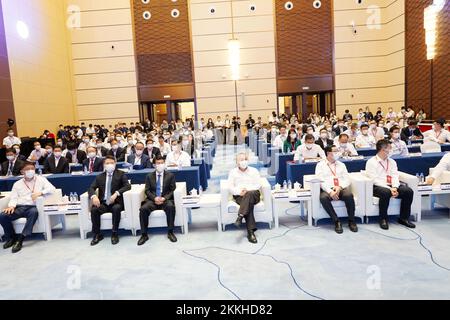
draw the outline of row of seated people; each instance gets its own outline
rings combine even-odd
[[[52,193],[56,189],[45,177],[35,175],[35,162],[26,162],[21,169],[24,178],[16,182],[12,189],[8,206],[0,215],[0,224],[4,230],[6,241],[3,249],[11,248],[14,253],[22,249],[24,239],[31,234],[38,215],[35,202],[38,198]],[[376,143],[377,154],[366,163],[366,174],[374,183],[373,196],[379,198],[379,226],[385,230],[389,229],[388,218],[388,208],[391,197],[401,199],[400,215],[398,223],[409,228],[416,226],[409,221],[414,194],[411,188],[400,184],[399,174],[395,160],[391,158],[392,144],[389,140],[383,139]],[[96,177],[88,192],[92,204],[91,215],[93,238],[90,245],[94,246],[104,239],[101,231],[101,215],[111,211],[113,223],[111,241],[114,246],[119,242],[118,232],[121,216],[121,212],[124,208],[123,194],[131,188],[126,174],[116,168],[116,159],[108,155],[103,161],[105,171]],[[344,230],[331,201],[343,200],[347,209],[349,229],[353,232],[357,232],[358,228],[355,221],[355,203],[354,196],[349,188],[350,180],[346,165],[339,160],[340,154],[336,146],[331,145],[324,148],[325,158],[316,166],[316,175],[321,181],[320,202],[335,224],[335,231],[340,235]],[[148,174],[145,181],[145,192],[146,198],[140,209],[141,236],[137,243],[140,247],[149,240],[148,233],[149,215],[156,210],[162,210],[166,213],[169,241],[177,242],[174,230],[175,211],[174,194],[176,187],[174,174],[166,170],[166,162],[159,154],[152,160],[156,170]],[[239,153],[236,158],[236,167],[230,171],[228,179],[229,192],[233,195],[234,201],[240,205],[235,223],[238,228],[245,222],[247,230],[247,238],[250,243],[257,243],[254,209],[261,199],[260,172],[255,168],[249,166],[247,153]],[[431,185],[445,170],[450,170],[450,154],[446,154],[431,175],[425,181]],[[26,218],[25,226],[20,234],[16,234],[12,222],[20,218]]]

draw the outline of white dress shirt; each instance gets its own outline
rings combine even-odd
[[[45,149],[42,149],[42,147],[40,151],[38,151],[34,149],[30,154],[27,160],[32,162],[34,161],[38,161],[40,158],[45,156],[46,154],[46,153]],[[32,160],[33,157],[37,159],[36,160]]]
[[[3,144],[6,148],[10,148],[15,144],[21,144],[21,142],[20,138],[14,136],[10,137],[8,136],[3,139]]]
[[[311,147],[307,146],[306,144],[302,144],[297,148],[295,152],[294,161],[297,161],[301,159],[299,158],[308,159],[319,158],[319,157],[323,159],[326,158],[325,154],[323,150],[319,145],[315,144],[311,145]]]
[[[55,188],[45,177],[39,176],[35,176],[31,182],[25,182],[25,179],[21,179],[14,183],[10,196],[9,207],[15,207],[19,205],[27,205],[34,206],[37,204],[32,199],[32,194],[40,192],[44,195],[52,194],[55,190]]]
[[[386,114],[386,119],[389,120],[395,120],[397,116],[398,115],[394,112],[390,112]]]
[[[357,137],[360,133],[359,130],[354,131],[350,129],[347,130],[343,132],[349,136],[349,140],[351,141],[355,141]]]
[[[450,132],[446,130],[443,129],[439,132],[437,132],[433,130],[429,130],[425,132],[424,131],[423,137],[424,135],[424,140],[428,140],[433,141],[439,143],[444,143],[448,141],[450,141]]]
[[[255,168],[251,167],[247,167],[245,171],[240,170],[239,168],[235,168],[231,170],[229,174],[228,181],[230,192],[234,195],[240,195],[240,194],[244,188],[248,191],[253,191],[260,190],[261,187],[259,171]]]
[[[336,146],[338,149],[340,153],[341,151],[342,156],[356,156],[359,154],[352,143],[347,143],[343,145],[338,142],[337,141]]]
[[[374,147],[376,143],[375,138],[371,135],[365,135],[361,134],[356,137],[356,141],[355,143],[357,148],[370,148]]]
[[[279,134],[281,135],[277,135],[273,141],[272,145],[275,147],[282,149],[285,141],[286,141],[287,137],[287,134],[283,135]]]
[[[159,148],[160,151],[162,156],[169,154],[171,150],[170,149],[170,145],[168,143],[164,142],[163,145],[160,145],[159,142],[155,145],[158,149]]]
[[[383,129],[379,127],[376,127],[376,129],[373,129],[369,128],[369,135],[373,136],[377,142],[378,141],[384,139],[385,133]]]
[[[366,174],[374,181],[374,185],[387,188],[392,188],[388,185],[387,178],[389,175],[391,178],[391,183],[392,187],[397,188],[400,186],[398,168],[394,159],[388,158],[384,161],[376,155],[367,161],[366,166]]]
[[[391,139],[392,147],[392,154],[395,155],[407,156],[409,155],[409,151],[406,144],[403,140],[399,139]]]
[[[338,183],[341,188],[345,188],[349,187],[351,183],[350,176],[346,167],[345,164],[339,161],[335,161],[334,163],[329,163],[328,159],[324,159],[317,164],[315,172],[315,176],[322,181],[321,186],[322,190],[328,193],[332,191],[335,186],[334,180],[338,178]]]
[[[435,180],[438,179],[441,174],[445,171],[446,171],[450,170],[450,153],[448,153],[443,156],[438,165],[434,169],[432,174],[430,174],[430,177],[434,178]]]
[[[188,153],[181,151],[180,153],[171,151],[171,152],[167,154],[166,161],[166,165],[168,166],[172,166],[174,165],[184,167],[190,167],[191,165],[191,159]]]

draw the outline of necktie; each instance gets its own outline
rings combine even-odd
[[[13,161],[9,162],[8,173],[7,171],[7,176],[12,176],[13,162],[11,162]]]
[[[158,174],[158,176],[156,184],[157,184],[156,187],[156,195],[157,197],[161,197],[161,174]]]
[[[108,174],[107,173],[106,186],[105,196],[106,204],[109,205],[110,203],[111,193],[111,189],[112,175]]]
[[[94,159],[91,159],[90,162],[89,172],[92,173],[93,173]]]

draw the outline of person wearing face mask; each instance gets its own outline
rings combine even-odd
[[[140,218],[141,236],[136,245],[141,246],[149,240],[148,233],[149,217],[155,210],[162,210],[166,213],[168,232],[168,239],[172,242],[178,242],[174,232],[175,213],[174,192],[176,188],[176,180],[174,174],[166,170],[166,166],[163,158],[159,154],[153,161],[156,170],[146,176],[145,183],[145,192],[146,198],[140,209]]]
[[[371,135],[369,135],[369,127],[367,124],[363,124],[360,128],[360,133],[356,138],[356,140],[355,144],[357,148],[372,148],[374,147],[376,143],[375,138]]]
[[[15,144],[15,145],[12,146],[13,150],[14,148],[16,152],[16,157],[19,161],[20,160],[24,162],[27,161],[27,157],[21,154],[20,153],[21,149],[20,151],[20,145]]]
[[[191,159],[189,155],[189,154],[182,150],[180,143],[174,140],[173,142],[172,140],[172,151],[168,153],[167,157],[166,158],[166,165],[169,167],[190,167],[191,165]]]
[[[290,129],[289,133],[283,145],[283,152],[286,153],[294,152],[302,144],[295,129]]]
[[[120,135],[116,135],[116,139],[114,140],[117,140],[119,148],[124,149],[127,147],[128,143],[123,137],[123,136],[119,134]]]
[[[417,121],[415,120],[410,120],[408,123],[408,127],[403,128],[401,131],[401,139],[406,142],[410,141],[409,140],[413,141],[424,138],[423,135],[420,130],[417,126]]]
[[[62,148],[59,146],[55,146],[53,150],[53,154],[47,157],[44,163],[44,173],[47,174],[54,174],[69,173],[69,163],[67,159],[62,155]]]
[[[80,150],[77,149],[77,146],[75,142],[69,142],[67,146],[68,152],[66,153],[66,157],[70,164],[71,163],[78,164],[82,164],[83,162],[86,158],[86,154],[84,151]]]
[[[356,140],[357,135],[358,137],[359,132],[357,123],[351,123],[349,127],[349,129],[344,132],[349,138],[349,142],[354,143]],[[337,135],[336,140],[340,138]]]
[[[339,120],[337,125],[335,126],[333,130],[336,136],[338,136],[343,133],[348,129],[344,124],[344,120]]]
[[[103,158],[104,157],[107,155],[108,150],[104,147],[102,139],[97,139],[96,142],[96,149],[97,157]]]
[[[242,221],[245,219],[247,230],[247,238],[250,243],[257,243],[257,239],[254,232],[257,230],[254,215],[254,206],[260,202],[261,195],[260,191],[261,187],[259,171],[255,168],[248,166],[248,154],[241,152],[236,156],[236,167],[230,171],[228,178],[228,184],[230,192],[233,196],[234,201],[239,205],[239,210],[235,225],[238,229],[242,225]]]
[[[135,153],[132,154],[128,157],[127,162],[132,165],[135,169],[139,170],[147,168],[151,168],[152,159],[149,158],[148,154],[145,154],[144,148],[145,148],[144,144],[140,142],[138,142],[135,147]],[[157,153],[156,153],[155,157],[161,154]],[[149,153],[153,155],[152,151]]]
[[[20,145],[21,143],[21,142],[20,138],[19,138],[14,135],[14,130],[10,128],[10,129],[7,130],[7,135],[3,140],[3,146],[7,148],[11,148],[12,146],[16,144]]]
[[[21,172],[25,177],[15,182],[12,188],[8,205],[0,214],[0,224],[3,228],[5,235],[6,241],[2,248],[7,249],[12,247],[12,252],[15,253],[21,250],[24,239],[32,234],[33,227],[37,220],[39,215],[36,205],[36,200],[40,197],[50,195],[55,191],[55,187],[43,176],[37,176],[35,173],[36,168],[34,163],[28,162],[22,166]],[[16,234],[12,222],[25,217],[26,221],[25,226],[20,234]]]
[[[45,153],[46,151],[45,157],[43,161],[44,164],[45,162],[45,161],[48,157],[52,155],[53,151],[53,146],[50,144],[46,144],[45,149]]]
[[[121,148],[119,145],[119,144],[118,140],[114,139],[111,142],[111,148],[108,152],[107,155],[111,156],[115,158],[117,162],[124,162],[125,160],[125,149]]]
[[[101,158],[97,157],[97,149],[94,147],[90,146],[87,150],[87,159],[84,160],[82,164],[84,169],[86,169],[90,173],[97,172],[101,172],[104,170],[103,165],[103,161]]]
[[[90,141],[89,136],[85,135],[82,138],[82,140],[79,145],[78,148],[78,150],[80,150],[84,152],[86,152],[87,147],[91,146],[90,145]]]
[[[318,144],[324,151],[326,147],[329,146],[333,145],[333,140],[330,139],[329,136],[328,132],[326,128],[322,128],[320,131],[320,137],[316,142],[317,146]]]
[[[409,186],[400,185],[399,176],[396,161],[390,158],[389,156],[392,150],[392,146],[389,140],[385,139],[378,141],[376,145],[377,155],[368,160],[366,164],[366,175],[373,180],[373,196],[379,198],[379,213],[380,219],[379,223],[381,228],[385,230],[389,229],[388,220],[388,210],[390,199],[395,198],[401,199],[401,203],[400,216],[397,222],[409,228],[415,228],[415,225],[409,221],[414,194],[413,190]]]
[[[379,127],[378,126],[375,120],[371,120],[369,126],[369,135],[373,136],[374,137],[376,142],[384,138],[385,133],[383,129]]]
[[[301,159],[307,160],[312,159],[323,159],[325,158],[325,154],[323,150],[319,145],[315,144],[315,140],[313,135],[309,134],[306,134],[305,139],[305,143],[298,147],[296,150],[294,157],[294,161],[298,161]]]
[[[391,139],[390,140],[392,144],[392,155],[408,156],[409,155],[409,151],[405,142],[400,139],[400,129],[398,126],[394,126],[389,130]]]
[[[288,135],[287,133],[286,126],[282,125],[279,130],[279,134],[274,137],[276,138],[272,139],[272,143],[273,147],[278,147],[276,148],[282,149],[286,140],[287,140]]]
[[[343,133],[338,138],[338,140],[336,144],[336,147],[341,156],[344,157],[358,156],[358,153],[353,145],[354,144],[349,143],[349,138],[347,134]]]
[[[266,138],[266,142],[268,143],[272,143],[278,134],[278,129],[276,125],[271,125],[271,127],[270,131],[267,132]]]
[[[171,150],[171,148],[170,144],[166,143],[163,136],[159,136],[158,138],[158,142],[156,143],[156,147],[159,149],[161,156],[165,159],[167,155]]]
[[[146,141],[146,147],[144,151],[143,150],[144,154],[148,156],[150,160],[150,164],[152,163],[154,158],[158,155],[161,155],[161,152],[157,145],[156,147],[152,138],[151,138]]]
[[[349,229],[353,232],[357,232],[358,230],[355,220],[355,203],[354,196],[349,188],[351,184],[350,176],[346,167],[345,164],[338,160],[340,152],[337,147],[330,145],[325,148],[326,158],[318,163],[315,170],[316,177],[322,181],[321,186],[320,201],[323,207],[335,224],[335,232],[339,234],[343,233],[342,225],[331,202],[334,201],[344,201],[348,215],[348,223]]]
[[[131,189],[131,186],[125,173],[117,169],[116,168],[116,162],[113,156],[107,156],[104,160],[103,165],[105,170],[102,174],[98,174],[88,190],[88,195],[92,203],[91,215],[93,239],[90,246],[94,246],[104,239],[101,230],[101,215],[108,212],[112,213],[112,231],[111,242],[114,246],[119,242],[118,231],[121,218],[121,213],[124,209],[123,194]]]
[[[306,128],[306,130],[302,131],[305,133],[303,137],[302,138],[302,144],[306,143],[305,142],[305,139],[306,135],[312,135],[315,141],[316,140],[319,138],[319,135],[315,130],[313,125],[307,125]]]
[[[0,173],[1,176],[16,176],[20,175],[20,172],[24,162],[18,159],[16,155],[16,149],[12,148],[7,148],[6,151],[6,158],[7,160],[1,164],[1,168]]]
[[[450,132],[446,130],[445,129],[445,120],[443,119],[439,119],[435,121],[434,121],[432,129],[425,132],[424,132],[423,136],[424,138],[424,142],[429,141],[438,142],[436,143],[443,144],[447,142],[450,142]]]
[[[384,134],[384,136],[388,136],[389,132],[389,130],[385,124],[383,120],[380,120],[378,123],[378,127],[382,129]]]
[[[42,149],[40,142],[36,141],[34,143],[34,149],[30,154],[27,160],[27,161],[36,163],[43,164],[44,161],[46,156],[46,152],[45,149]]]
[[[386,115],[386,120],[396,121],[394,120],[397,118],[397,114],[396,114],[391,107],[390,109],[389,107],[388,112]]]
[[[191,158],[194,153],[194,147],[193,143],[190,142],[193,141],[189,139],[189,136],[183,136],[181,144],[182,150],[187,153]]]

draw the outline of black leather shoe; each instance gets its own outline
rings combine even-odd
[[[239,215],[238,214],[238,218],[236,220],[234,224],[236,228],[240,228],[242,224],[243,217]]]
[[[388,223],[386,219],[381,219],[379,223],[379,224],[381,228],[381,229],[386,230],[390,229],[389,228],[389,227]]]
[[[149,239],[148,235],[147,234],[143,234],[138,241],[137,245],[140,246],[141,246],[146,243]]]
[[[173,242],[177,242],[177,239],[174,233],[172,232],[168,232],[168,238],[171,242],[175,243]]]
[[[3,246],[3,249],[7,249],[13,246],[16,241],[16,239],[14,238],[12,238],[6,242]]]
[[[95,235],[90,245],[93,246],[97,245],[98,243],[104,239],[103,235],[101,234],[97,234],[99,235]]]
[[[119,243],[119,238],[117,233],[112,233],[111,240],[112,245],[115,245]]]
[[[358,228],[355,222],[354,221],[350,221],[349,224],[349,229],[353,232],[358,232]]]
[[[407,220],[401,219],[399,217],[398,222],[398,223],[402,225],[407,227],[408,228],[414,228],[416,227],[415,224],[414,224]]]
[[[340,221],[336,221],[338,222],[335,222],[335,232],[339,234],[342,234],[343,232],[343,230],[342,225]]]
[[[257,243],[257,239],[253,231],[248,231],[248,233],[247,237],[249,242],[255,244]]]
[[[21,240],[17,240],[12,247],[12,253],[16,253],[20,251],[22,248],[23,239],[19,239]]]

